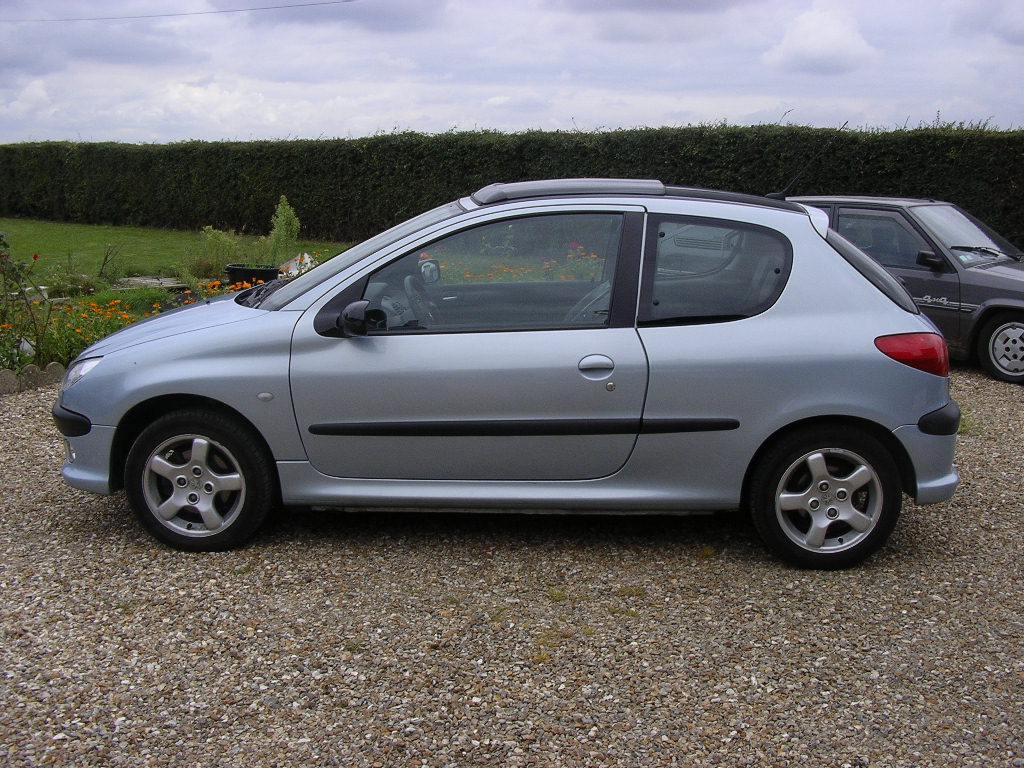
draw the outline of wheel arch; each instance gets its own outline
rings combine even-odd
[[[216,399],[196,395],[184,394],[168,394],[152,398],[141,402],[132,407],[120,420],[116,429],[111,453],[110,482],[112,491],[124,488],[124,470],[131,447],[145,428],[159,418],[171,412],[189,408],[206,409],[224,414],[238,421],[249,429],[273,465],[273,454],[267,442],[253,423],[237,410]],[[274,481],[279,493],[279,480],[275,476]]]
[[[1020,304],[993,304],[983,305],[974,320],[964,347],[967,360],[979,361],[978,348],[981,332],[990,321],[1000,316],[1016,316],[1024,318],[1024,303]]]
[[[859,429],[878,441],[891,455],[897,467],[903,491],[913,496],[916,488],[916,474],[908,452],[892,432],[881,425],[866,419],[843,416],[821,416],[804,419],[781,428],[771,435],[763,442],[750,461],[744,476],[741,498],[741,507],[748,510],[752,475],[756,469],[777,444],[793,433],[807,428],[848,427]]]

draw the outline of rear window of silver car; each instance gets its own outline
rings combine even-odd
[[[789,277],[793,250],[788,240],[778,232],[748,223],[672,215],[652,214],[649,219],[643,288],[639,321],[644,325],[658,325],[721,322],[750,317],[763,312],[777,300]]]

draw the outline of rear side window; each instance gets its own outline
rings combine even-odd
[[[916,314],[921,313],[906,288],[900,282],[881,266],[834,230],[829,230],[826,240],[841,256],[891,300],[906,311]]]
[[[789,276],[793,251],[787,238],[776,231],[745,223],[712,219],[651,214],[648,226],[639,322],[648,325],[682,324],[729,321],[749,317],[764,311],[777,300]]]

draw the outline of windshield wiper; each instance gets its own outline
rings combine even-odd
[[[1012,254],[1006,253],[994,247],[977,245],[972,246],[958,245],[951,245],[949,249],[970,252],[979,252],[989,254],[998,257],[1000,256],[1012,258],[1019,261],[1024,257],[1022,254]]]
[[[256,286],[241,294],[238,299],[238,303],[248,307],[254,308],[259,306],[265,298],[280,288],[289,281],[286,279],[275,279]]]

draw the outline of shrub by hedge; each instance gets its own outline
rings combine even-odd
[[[437,135],[398,133],[356,139],[234,142],[187,142],[158,145],[51,142],[0,145],[0,215],[83,222],[198,229],[205,225],[263,235],[280,196],[285,194],[300,217],[306,237],[351,241],[367,237],[405,218],[496,181],[585,176],[657,178],[665,182],[761,194],[781,190],[791,183],[790,194],[868,194],[930,197],[952,201],[973,212],[1020,245],[1024,243],[1024,131],[998,131],[980,127],[946,126],[894,131],[843,131],[795,126],[700,126],[596,132],[454,132]]]

